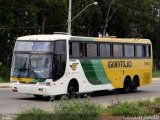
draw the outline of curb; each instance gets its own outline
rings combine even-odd
[[[152,81],[160,81],[160,78],[152,78]]]
[[[10,83],[0,83],[0,88],[9,88],[10,87]]]
[[[0,88],[9,88],[11,86],[0,86]]]

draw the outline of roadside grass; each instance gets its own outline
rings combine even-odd
[[[157,98],[153,100],[143,100],[127,102],[121,102],[113,104],[107,107],[105,107],[101,105],[97,105],[96,103],[92,103],[87,100],[87,101],[81,100],[83,101],[75,102],[71,100],[64,100],[60,101],[60,105],[54,108],[54,112],[48,112],[44,110],[42,110],[38,108],[33,108],[30,110],[20,113],[17,118],[14,119],[17,120],[97,120],[101,119],[103,115],[114,116],[148,116],[155,115],[159,113],[160,113],[160,98]]]
[[[160,77],[160,70],[153,70],[152,75],[152,77]]]
[[[156,104],[154,103],[156,102],[152,102],[148,100],[145,100],[143,101],[129,102],[125,102],[113,105],[107,108],[108,110],[107,109],[108,113],[109,113],[115,116],[119,115],[122,116],[142,116],[153,115],[155,114],[155,110],[153,109],[149,109]]]
[[[19,114],[17,118],[14,119],[16,120],[98,120],[100,114],[106,112],[106,108],[104,108],[99,105],[92,103],[91,103],[87,100],[88,101],[74,102],[71,100],[62,100],[61,102],[60,100],[60,105],[54,108],[54,112],[49,112],[42,110],[38,108],[31,108],[31,110],[25,111]]]
[[[98,105],[94,103],[89,102],[89,100],[82,101],[84,100],[81,101],[83,102],[74,102],[74,103],[71,101],[67,100],[67,104],[66,101],[63,101],[60,106],[55,112],[56,115],[59,115],[58,119],[59,117],[62,120],[95,120],[99,119],[100,116],[99,115],[106,112],[106,108],[105,108],[100,105]]]
[[[32,108],[29,110],[25,111],[20,114],[19,114],[17,118],[14,119],[17,120],[53,120],[51,118],[53,117],[54,118],[51,113],[47,112],[46,111],[39,108]]]

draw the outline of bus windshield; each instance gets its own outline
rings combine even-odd
[[[17,41],[15,46],[14,51],[39,51],[48,52],[52,52],[54,48],[54,43],[52,42],[31,42],[21,41]],[[25,50],[24,48],[25,46]]]
[[[30,42],[18,41],[15,46],[13,54],[12,63],[11,75],[12,77],[25,78],[49,78],[53,78],[53,76],[56,76],[55,80],[56,79],[62,76],[64,72],[66,63],[66,42],[64,41],[46,42],[37,41],[35,42]]]
[[[49,78],[51,73],[50,70],[51,72],[52,66],[52,56],[54,55],[45,55],[29,54],[14,54],[13,59],[13,64],[12,69],[11,76],[13,76],[21,78],[21,77],[24,78],[28,77],[33,78]]]

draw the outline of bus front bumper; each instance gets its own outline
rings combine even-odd
[[[51,86],[34,85],[26,84],[11,84],[10,87],[12,93],[21,93],[28,94],[39,95],[50,96],[51,94]]]

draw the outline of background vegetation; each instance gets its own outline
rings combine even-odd
[[[157,78],[159,78],[160,76],[160,70],[153,70],[152,77]]]
[[[141,38],[146,38],[151,39],[153,44],[154,54],[154,69],[160,69],[160,41],[160,1],[158,0],[96,0],[100,4],[97,6],[91,6],[87,9],[78,17],[72,22],[72,35],[89,36],[98,36],[98,32],[104,34],[108,34],[112,36],[115,36],[124,38],[128,37]],[[35,34],[52,34],[55,32],[67,32],[68,0],[0,0],[0,65],[6,66],[10,67],[11,62],[12,52],[15,42],[16,38],[20,36]],[[78,13],[86,6],[95,1],[93,0],[72,0],[72,18]]]

